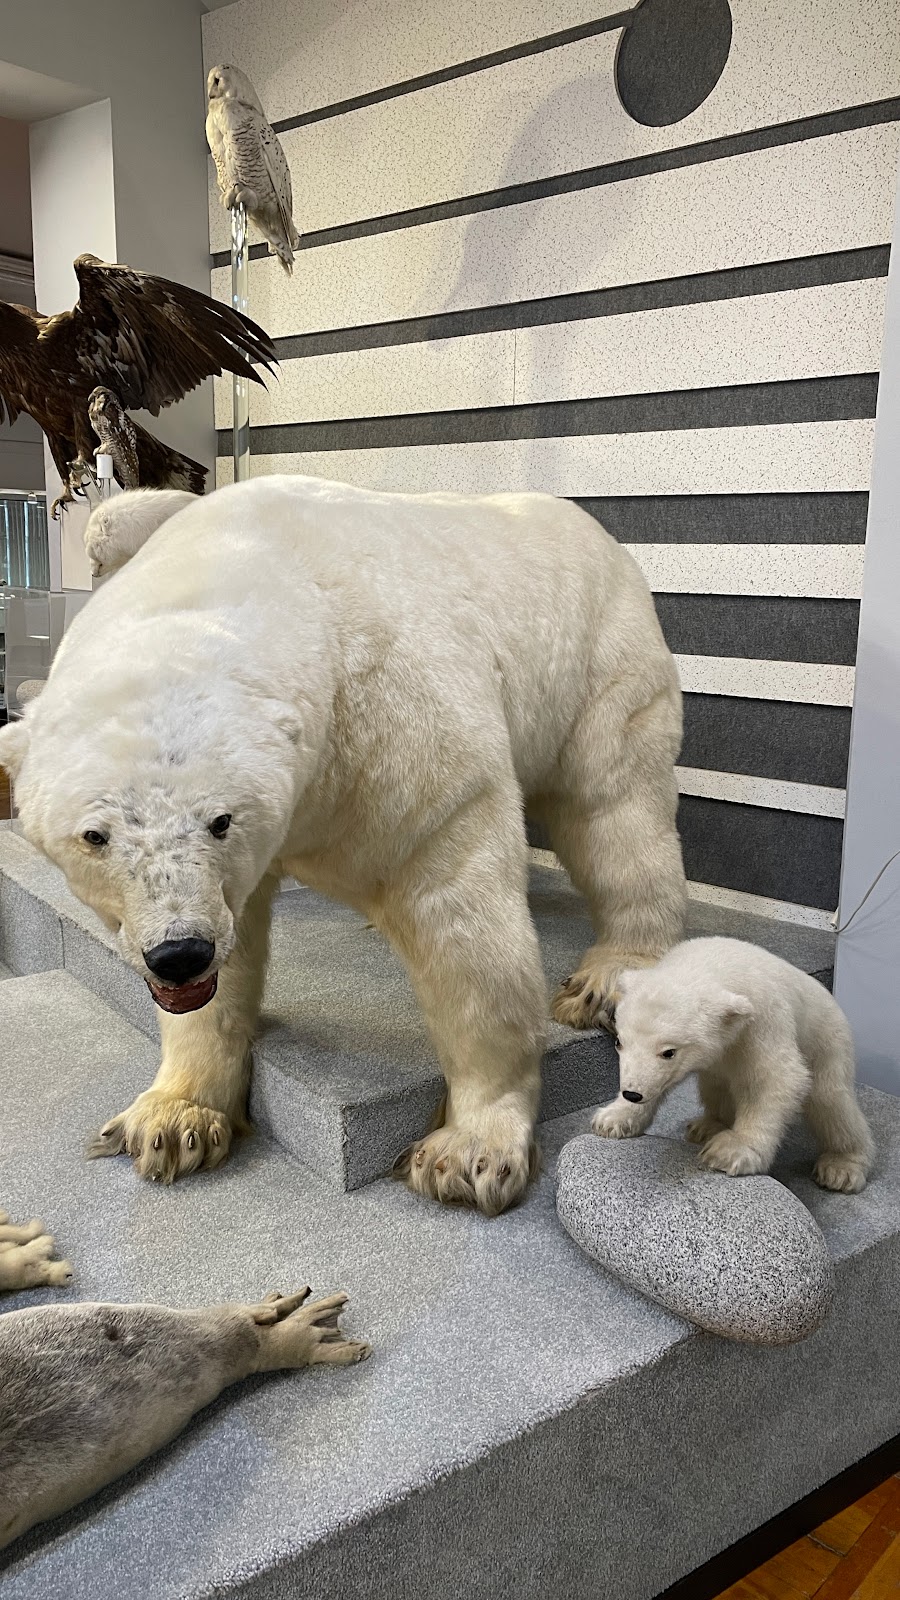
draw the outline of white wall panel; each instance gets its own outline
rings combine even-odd
[[[627,8],[604,0],[461,0],[429,4],[426,12],[419,0],[306,0],[300,11],[295,0],[246,0],[203,17],[204,56],[208,66],[229,61],[239,64],[255,84],[271,121],[314,109],[558,31]]]
[[[628,546],[654,593],[721,594],[725,595],[860,599],[865,551],[863,546],[831,544],[722,545],[670,543],[657,545],[647,543]]]
[[[302,473],[378,489],[414,493],[435,490],[480,493],[531,489],[567,496],[763,493],[867,489],[874,423],[858,421],[536,439],[469,444],[252,456],[252,475],[282,472]],[[227,481],[231,468],[230,457],[220,461],[220,482]]]
[[[893,182],[900,146],[900,124],[891,124],[833,136],[434,223],[299,252],[291,279],[272,256],[251,264],[251,313],[274,336],[342,327],[568,293],[884,243],[891,235]],[[214,294],[230,298],[230,269],[220,268],[213,274]],[[678,227],[662,223],[664,218],[678,218]]]
[[[530,328],[287,360],[265,390],[254,387],[251,396],[251,425],[284,423],[643,393],[878,371],[885,281],[876,279]],[[231,427],[231,378],[216,382],[216,426]]]
[[[821,705],[852,706],[854,669],[849,666],[812,664],[787,661],[753,660],[737,657],[675,656],[683,692],[724,695],[769,700],[782,700]]]
[[[893,0],[859,0],[850,26],[846,13],[815,0],[745,0],[735,6],[732,48],[722,79],[701,107],[679,123],[655,129],[636,123],[623,109],[614,84],[614,62],[621,30],[496,67],[280,134],[292,172],[299,226],[314,230],[725,136],[900,93],[900,47],[889,48],[896,17]],[[214,250],[229,246],[229,221],[217,200],[210,220]]]
[[[845,806],[845,790],[818,785],[808,785],[741,774],[735,774],[678,766],[676,770],[679,794],[815,815],[843,818]]]
[[[267,377],[267,388],[251,387],[251,426],[259,425],[505,405],[511,404],[515,396],[514,367],[516,334],[511,330],[500,333],[427,342],[285,361],[280,369],[280,379]],[[216,380],[216,426],[230,428],[232,416],[232,379]]]

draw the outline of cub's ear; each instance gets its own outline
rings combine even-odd
[[[14,780],[19,772],[25,759],[30,739],[29,729],[23,720],[15,720],[0,729],[0,767],[4,768]]]
[[[626,969],[619,974],[615,987],[617,999],[623,997],[628,991],[629,987],[642,969]]]
[[[718,1003],[718,1010],[723,1021],[729,1022],[741,1020],[749,1020],[753,1015],[753,1006],[751,1001],[745,996],[729,991],[722,990]]]

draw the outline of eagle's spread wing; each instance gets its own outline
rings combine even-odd
[[[33,382],[38,373],[37,342],[41,318],[30,308],[2,301],[0,305],[0,425],[5,419],[11,426],[26,407],[24,395],[29,386],[29,375]]]
[[[156,416],[160,409],[182,398],[206,378],[229,371],[261,383],[250,363],[255,361],[270,369],[275,360],[274,347],[266,332],[244,315],[188,287],[84,254],[74,262],[81,294],[74,313],[77,362],[93,384],[107,385],[114,390],[125,407],[146,409]]]
[[[265,118],[260,118],[259,132],[261,153],[271,181],[283,227],[285,240],[292,244],[297,236],[292,214],[293,206],[290,168],[281,145],[273,129]]]

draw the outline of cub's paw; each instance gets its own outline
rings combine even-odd
[[[530,1136],[517,1143],[498,1143],[463,1130],[440,1128],[408,1148],[394,1163],[394,1175],[405,1180],[410,1189],[446,1204],[468,1206],[479,1210],[489,1217],[495,1217],[522,1199],[530,1179],[536,1175],[539,1165],[537,1148]]]
[[[858,1193],[865,1187],[867,1179],[866,1166],[861,1162],[841,1153],[824,1152],[819,1158],[813,1170],[813,1177],[817,1184],[826,1189],[843,1193]]]
[[[719,1133],[725,1130],[725,1124],[706,1112],[691,1121],[685,1127],[685,1137],[690,1142],[702,1145],[706,1143]]]
[[[371,1346],[365,1341],[347,1338],[339,1326],[339,1319],[349,1303],[348,1294],[340,1292],[314,1302],[306,1303],[310,1291],[308,1287],[287,1297],[274,1292],[258,1307],[250,1308],[253,1319],[261,1328],[258,1371],[277,1367],[298,1367],[323,1363],[342,1365],[353,1364],[366,1359],[371,1352]]]
[[[705,1167],[733,1176],[761,1174],[768,1170],[768,1165],[758,1152],[744,1142],[730,1130],[723,1130],[712,1137],[700,1152],[700,1163]]]
[[[9,1291],[45,1286],[60,1286],[69,1283],[74,1275],[71,1265],[66,1261],[54,1261],[55,1245],[53,1238],[44,1232],[43,1224],[36,1219],[25,1225],[17,1227],[9,1223],[6,1212],[0,1212],[0,1291]]]
[[[234,1130],[231,1120],[223,1112],[152,1089],[138,1097],[129,1109],[109,1121],[89,1146],[88,1159],[125,1153],[131,1157],[140,1176],[167,1184],[202,1168],[208,1170],[218,1166],[228,1155]]]
[[[641,1115],[641,1109],[618,1101],[599,1108],[592,1119],[592,1131],[601,1137],[622,1139],[638,1136],[643,1132],[647,1122],[646,1114]]]

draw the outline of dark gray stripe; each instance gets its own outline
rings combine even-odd
[[[679,822],[686,875],[691,880],[832,911],[838,900],[843,827],[841,820],[688,796],[682,796],[679,807]]]
[[[284,336],[274,341],[278,361],[473,335],[694,304],[886,277],[891,247],[884,245],[577,293],[366,325]],[[227,266],[229,258],[226,253],[220,263]]]
[[[657,594],[654,601],[669,648],[676,654],[853,666],[855,662],[860,602],[853,600],[713,595]]]
[[[850,708],[689,693],[684,695],[684,738],[679,763],[687,767],[838,788],[846,787],[851,717]]]
[[[251,429],[251,450],[253,454],[344,451],[548,438],[805,423],[875,417],[878,374],[856,375],[543,403],[304,423],[272,424]],[[218,453],[231,453],[231,430],[218,431]]]
[[[689,796],[680,797],[678,817],[686,876],[690,880],[831,911],[837,906],[843,829],[842,820]],[[529,843],[535,848],[552,849],[551,836],[541,824],[528,818],[525,826]]]
[[[632,10],[627,10],[480,56],[458,64],[414,77],[304,113],[275,121],[272,125],[276,132],[282,132],[346,114],[378,103],[426,89],[436,85],[474,74],[530,56],[547,52],[624,27],[631,20]]]
[[[576,501],[622,543],[775,544],[865,544],[868,501],[867,491],[634,497],[593,497]]]
[[[822,137],[892,122],[900,118],[900,96],[664,151],[478,193],[306,233],[300,247],[309,249],[521,204],[557,195],[571,193]],[[230,257],[224,251],[213,257],[214,265],[226,264]],[[252,247],[251,259],[265,253],[265,247]]]

